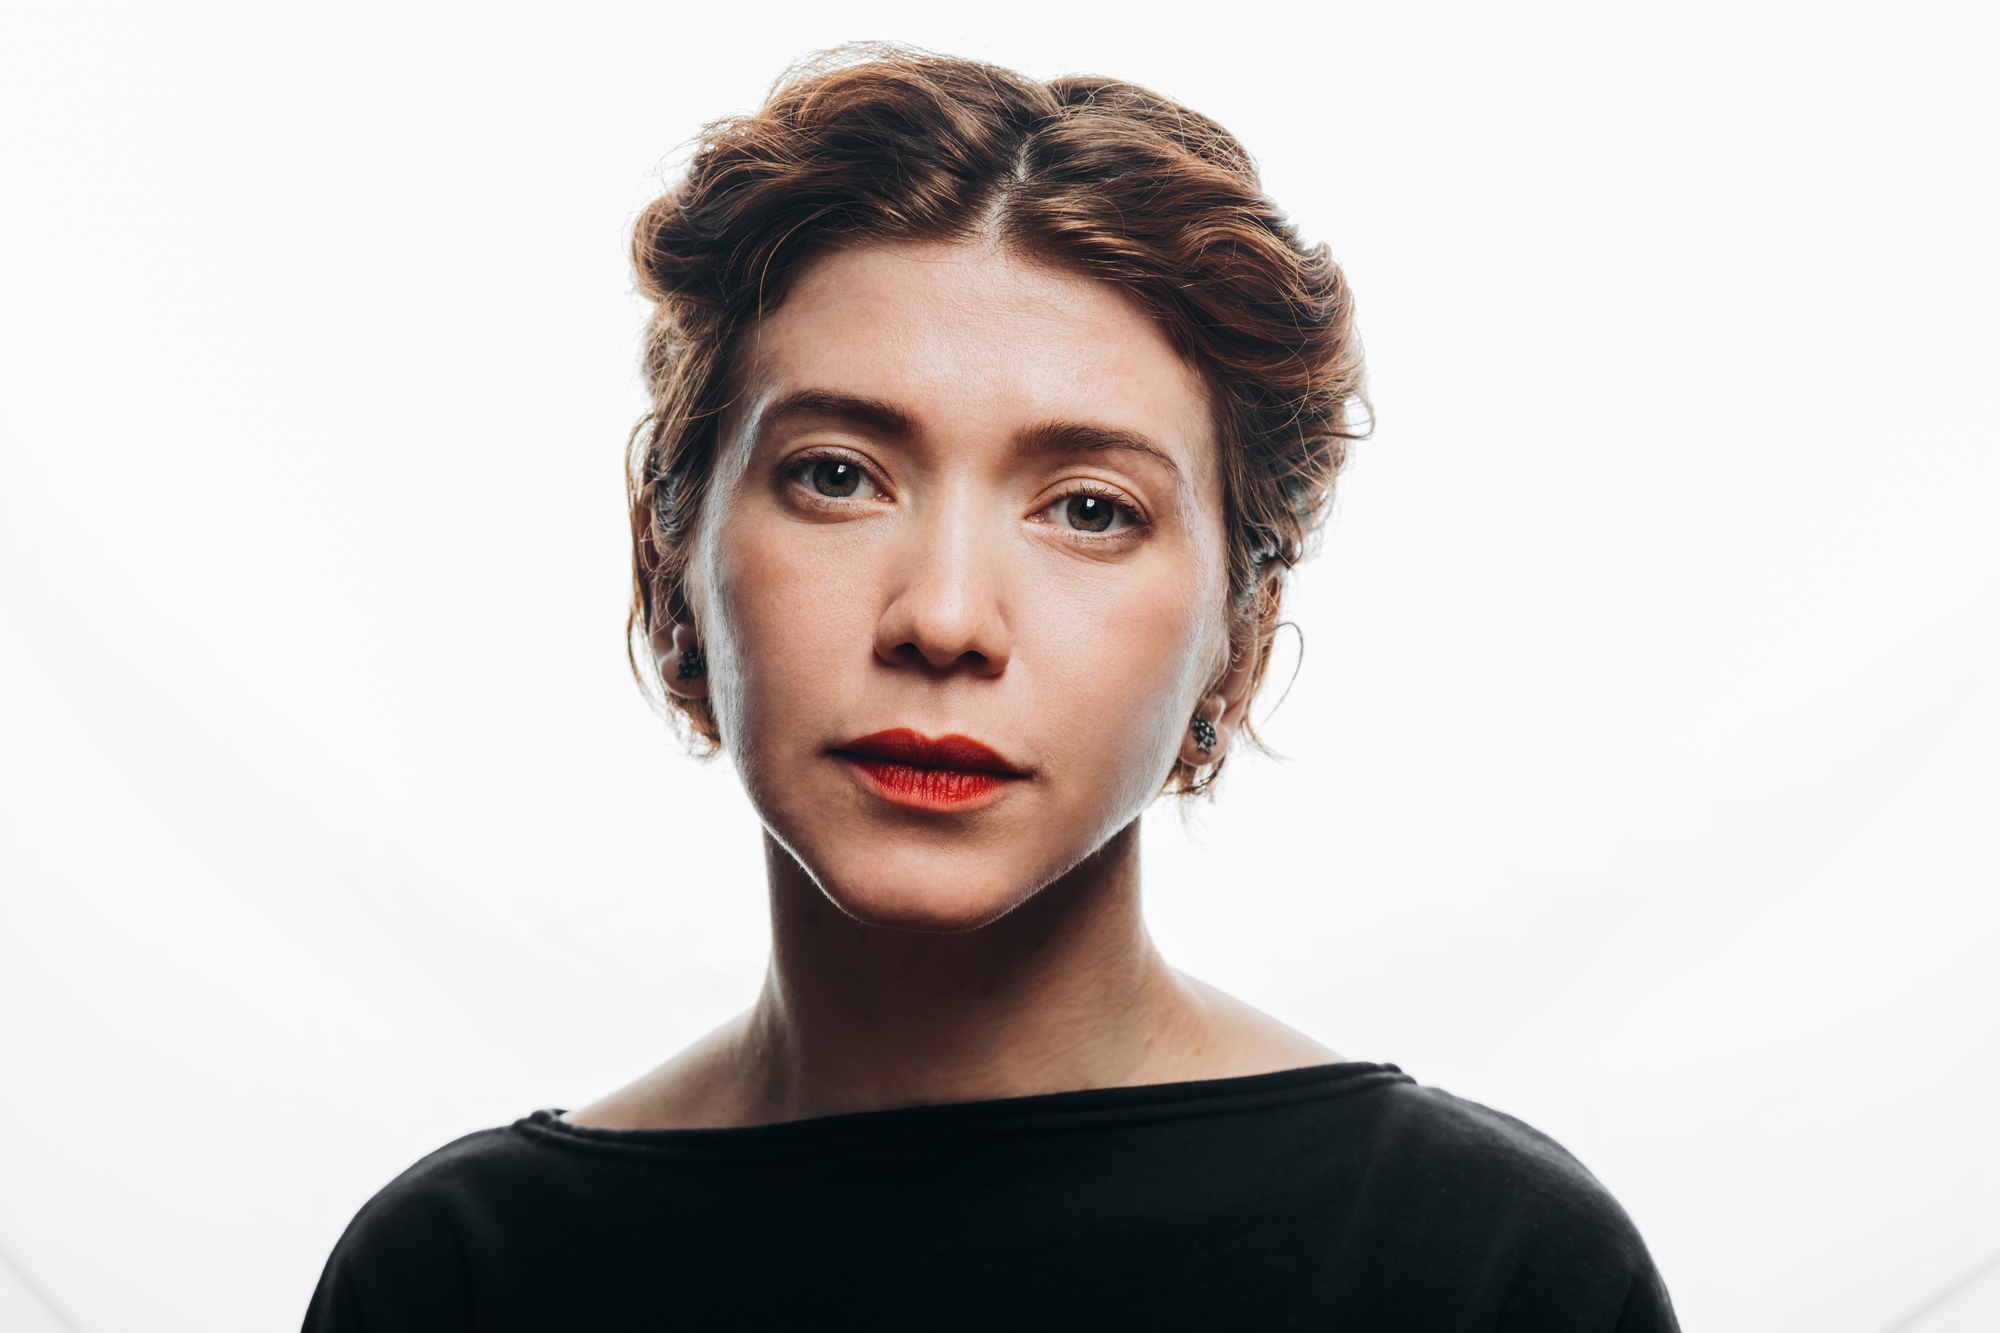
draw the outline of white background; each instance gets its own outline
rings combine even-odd
[[[1305,665],[1267,735],[1290,759],[1239,764],[1217,806],[1147,823],[1155,931],[1172,959],[1338,1047],[1515,1113],[1562,1139],[1621,1197],[1650,1241],[1690,1330],[1884,1331],[2000,1251],[2000,704],[1993,33],[1975,5],[1441,6],[1382,3],[1298,7],[1017,3],[951,15],[940,5],[18,5],[0,44],[0,1250],[0,1327],[55,1328],[30,1280],[90,1333],[293,1327],[331,1244],[364,1198],[430,1147],[542,1105],[576,1105],[643,1069],[749,1001],[765,949],[755,824],[728,768],[681,758],[625,674],[621,442],[641,407],[626,229],[702,121],[751,106],[787,60],[845,39],[893,37],[1047,74],[1104,71],[1180,96],[1238,132],[1308,236],[1328,240],[1358,289],[1381,429],[1356,455],[1325,552],[1295,588]],[[1922,1331],[2000,1326],[1993,1278],[1916,1322]]]

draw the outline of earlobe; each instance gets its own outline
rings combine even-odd
[[[674,696],[691,699],[708,697],[709,687],[706,658],[693,627],[683,622],[654,630],[651,639],[660,678],[665,689]]]
[[[1198,768],[1218,762],[1227,748],[1228,736],[1219,724],[1225,709],[1225,700],[1221,694],[1212,694],[1204,698],[1195,710],[1182,742],[1180,758],[1191,767]]]
[[[1253,636],[1247,644],[1233,645],[1227,669],[1211,694],[1204,697],[1193,716],[1182,744],[1182,758],[1196,768],[1221,761],[1245,716],[1258,673],[1257,668],[1277,616],[1280,588],[1275,578],[1267,575],[1260,603],[1262,612],[1255,624]]]

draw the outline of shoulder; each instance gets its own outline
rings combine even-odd
[[[1384,1086],[1378,1150],[1406,1156],[1412,1166],[1439,1185],[1473,1187],[1502,1181],[1537,1198],[1616,1207],[1603,1187],[1577,1159],[1552,1138],[1515,1117],[1442,1090],[1409,1081]]]
[[[758,1123],[763,1119],[755,1090],[742,1075],[743,1062],[738,1052],[749,1043],[753,1014],[748,1012],[736,1016],[630,1084],[564,1117],[572,1125],[601,1129],[628,1130],[680,1128],[715,1128]]]
[[[516,1127],[483,1130],[456,1140],[419,1160],[378,1192],[353,1218],[328,1260],[305,1320],[306,1333],[436,1328],[461,1321],[472,1275],[475,1234],[512,1210],[505,1205],[533,1173],[534,1142]]]
[[[1663,1284],[1635,1225],[1611,1193],[1562,1144],[1519,1119],[1436,1088],[1401,1082],[1381,1088],[1370,1153],[1378,1183],[1370,1211],[1396,1234],[1430,1236],[1439,1263],[1483,1267],[1507,1327],[1561,1329],[1586,1309],[1592,1312],[1587,1327],[1666,1331],[1676,1327]]]
[[[419,1228],[490,1207],[494,1196],[507,1193],[536,1177],[535,1159],[540,1156],[534,1137],[523,1131],[533,1123],[533,1118],[512,1125],[478,1131],[456,1140],[419,1159],[376,1194],[355,1217],[348,1237],[362,1242],[379,1232]]]

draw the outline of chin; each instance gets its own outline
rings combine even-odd
[[[1007,786],[944,809],[911,808],[911,803],[885,798],[843,768],[834,771],[843,781],[783,781],[781,767],[745,765],[746,786],[772,840],[804,874],[793,883],[802,890],[807,883],[848,918],[870,927],[940,935],[978,931],[1007,917],[1083,862],[1132,818],[1110,802],[1066,800],[1030,785]]]
[[[821,873],[813,875],[825,896],[850,918],[868,926],[932,934],[954,934],[974,931],[996,922],[1030,899],[1041,885],[1039,877],[1027,883],[990,880],[991,866],[967,866],[965,875],[934,867],[876,867],[851,875]]]

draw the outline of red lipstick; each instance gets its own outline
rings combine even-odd
[[[952,808],[983,797],[1026,776],[983,743],[957,734],[930,739],[904,727],[871,734],[841,745],[833,752],[867,777],[880,795],[898,804],[927,809]]]

